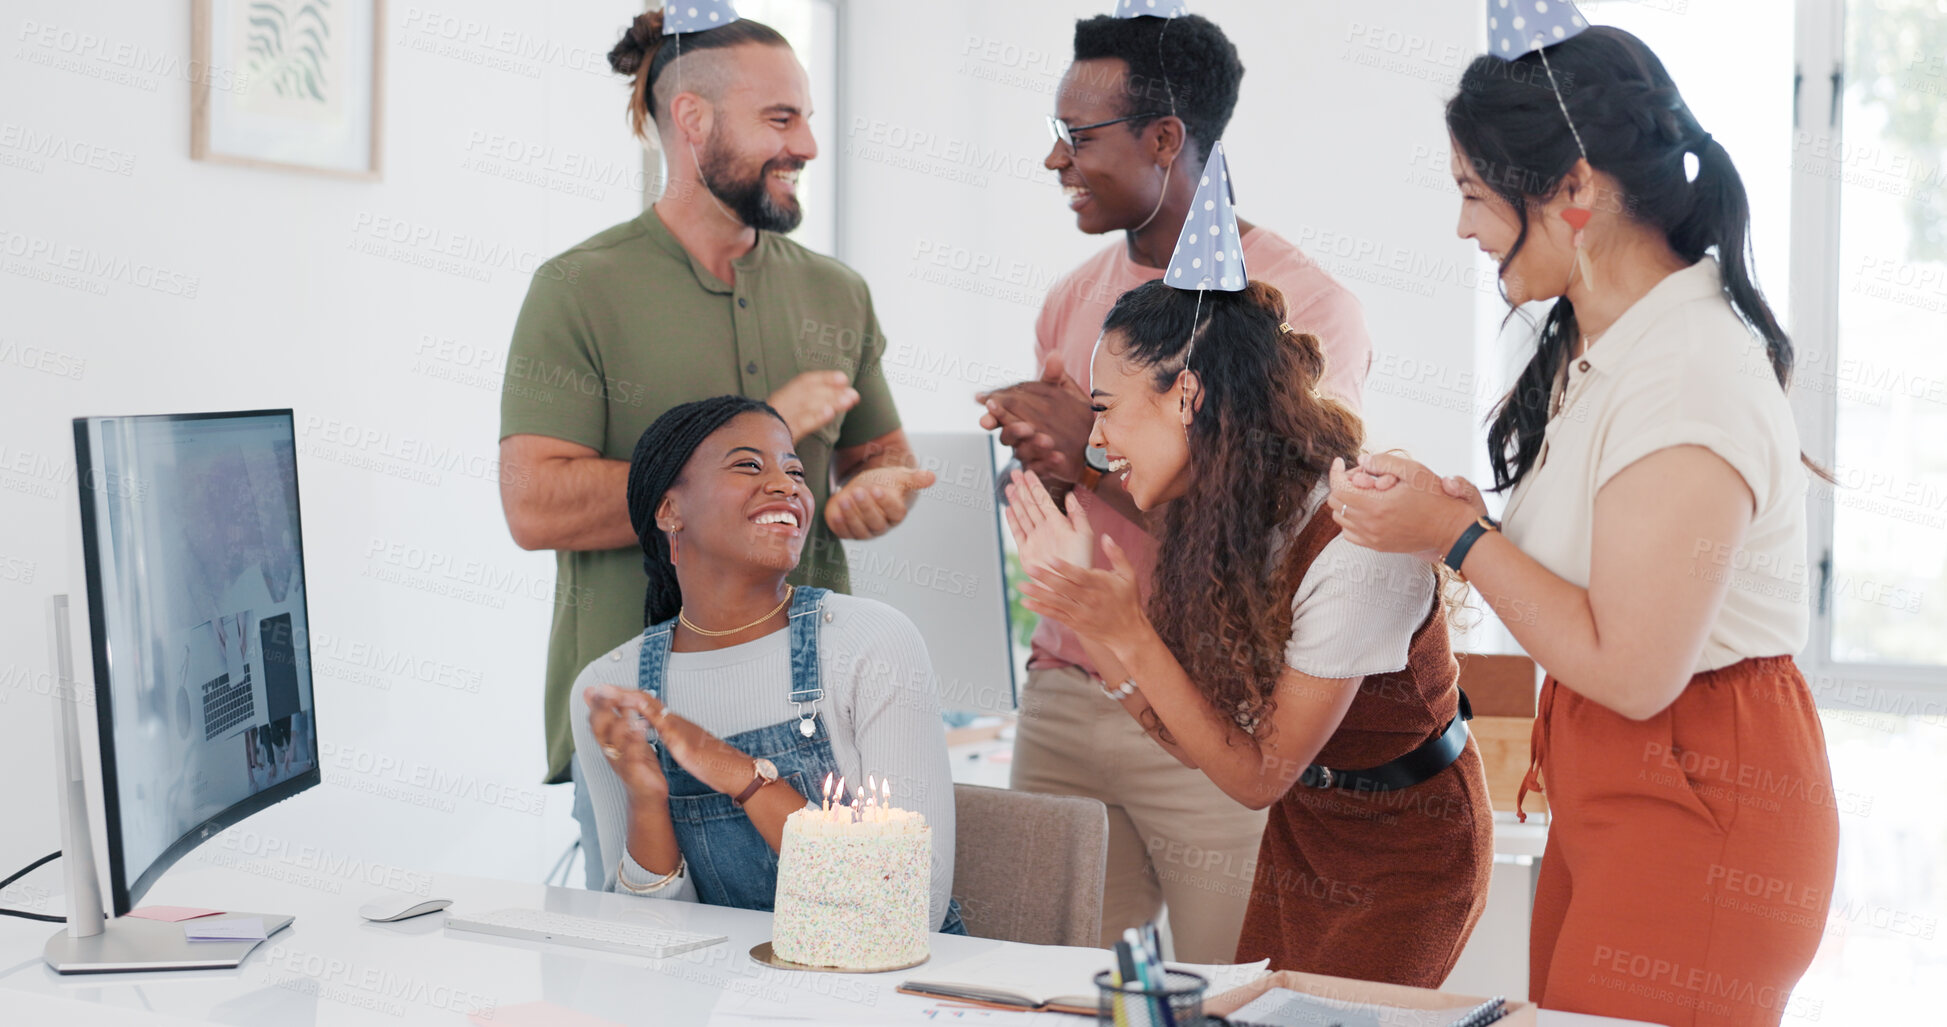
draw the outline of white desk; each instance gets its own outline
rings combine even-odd
[[[860,1021],[932,1023],[923,1013],[935,1003],[893,992],[898,982],[925,969],[879,975],[803,974],[760,968],[746,953],[769,936],[769,914],[539,885],[443,875],[434,877],[433,894],[475,911],[524,906],[727,934],[730,942],[667,960],[650,960],[445,931],[444,912],[394,924],[367,924],[354,911],[373,891],[359,882],[311,874],[301,885],[197,864],[191,859],[156,885],[148,903],[211,906],[295,914],[293,926],[265,942],[239,970],[61,977],[41,964],[42,945],[59,926],[0,917],[0,1024],[69,1027],[225,1023],[256,1027],[309,1027],[375,1024],[467,1024],[469,1013],[543,1000],[628,1025],[703,1025],[722,999],[743,992],[833,997],[856,1002]],[[935,935],[931,967],[1012,943]],[[1542,1027],[1595,1027],[1624,1021],[1542,1012]],[[1032,1024],[1045,1016],[1008,1016],[1007,1022]]]

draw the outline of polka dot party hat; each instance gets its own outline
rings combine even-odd
[[[1585,160],[1587,150],[1569,113],[1547,58],[1547,47],[1577,35],[1589,28],[1589,23],[1570,0],[1487,0],[1488,49],[1493,56],[1512,62],[1532,52],[1538,55],[1568,127]]]
[[[739,20],[739,16],[730,0],[669,0],[664,7],[663,34],[668,35],[708,30]]]
[[[1527,53],[1567,39],[1587,29],[1590,25],[1570,0],[1487,0],[1488,36],[1490,54],[1511,62]]]
[[[1112,16],[1119,18],[1131,18],[1145,16],[1172,18],[1189,14],[1187,0],[1115,0]]]
[[[1164,279],[1172,287],[1189,290],[1243,291],[1248,281],[1235,214],[1223,143],[1217,141],[1205,166]]]

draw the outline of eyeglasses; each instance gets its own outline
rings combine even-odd
[[[1050,116],[1046,119],[1051,133],[1056,141],[1065,145],[1072,151],[1076,146],[1072,134],[1134,120],[1164,116],[1158,113],[1141,113],[1080,126],[1071,126],[1061,118]]]

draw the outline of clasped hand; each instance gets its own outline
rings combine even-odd
[[[651,728],[679,766],[716,791],[734,795],[751,781],[753,759],[694,723],[674,713],[655,697],[639,689],[602,685],[588,689],[583,695],[591,710],[591,730],[607,760],[622,781],[632,800],[666,801],[668,789],[655,746],[649,742],[644,728]]]
[[[1342,459],[1334,459],[1330,472],[1331,490],[1327,501],[1344,538],[1378,552],[1411,553],[1431,562],[1439,562],[1470,523],[1488,512],[1480,492],[1471,482],[1458,476],[1440,477],[1420,463],[1396,454],[1362,454],[1357,465],[1348,468]]]
[[[1102,536],[1102,545],[1112,567],[1098,570],[1092,566],[1095,535],[1079,496],[1070,492],[1065,514],[1033,471],[1014,471],[1007,491],[1009,503],[1004,513],[1029,580],[1021,587],[1026,607],[1034,612],[1051,618],[1115,651],[1149,626],[1141,607],[1135,569],[1113,538]]]

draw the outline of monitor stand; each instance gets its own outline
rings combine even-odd
[[[99,880],[95,871],[76,709],[79,698],[74,689],[67,595],[54,595],[48,603],[52,665],[56,678],[55,718],[57,795],[64,828],[63,851],[66,874],[68,927],[48,940],[44,950],[45,962],[58,973],[69,974],[236,968],[264,939],[231,941],[189,941],[182,923],[127,917],[104,919]],[[266,938],[291,925],[292,915],[232,912],[196,919],[200,923],[251,918],[261,919]]]
[[[234,912],[182,922],[167,922],[125,916],[102,922],[100,933],[76,938],[64,929],[49,939],[43,952],[46,963],[59,974],[70,974],[237,968],[263,940],[217,941],[188,941],[184,931],[185,923],[206,924],[227,920],[261,918],[267,937],[292,924],[293,916]]]

